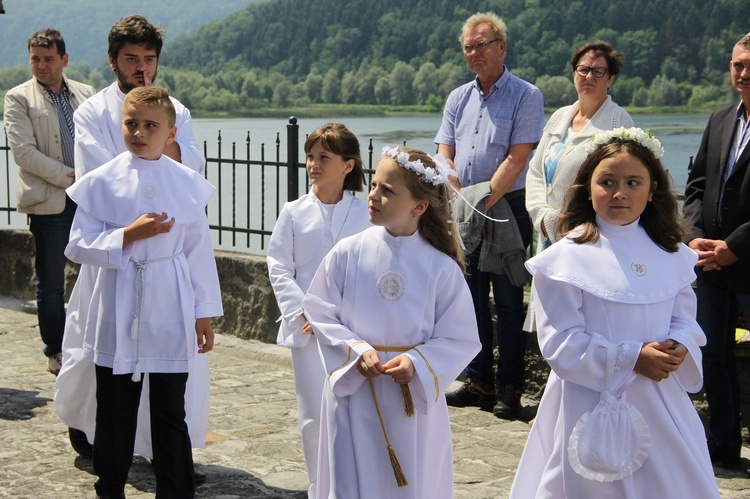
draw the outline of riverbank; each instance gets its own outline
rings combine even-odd
[[[413,106],[371,105],[323,104],[314,104],[307,106],[272,108],[243,109],[235,111],[221,111],[215,112],[196,110],[191,111],[194,118],[216,119],[223,118],[276,118],[281,119],[295,116],[299,118],[314,119],[326,118],[331,116],[342,117],[388,117],[433,116],[442,114],[442,107],[436,107],[427,105]],[[688,106],[657,106],[652,107],[625,107],[631,115],[684,114],[709,114],[715,110],[715,106],[692,107]],[[545,115],[551,115],[558,108],[545,108]]]

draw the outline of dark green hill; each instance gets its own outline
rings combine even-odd
[[[60,30],[66,40],[71,57],[71,62],[87,62],[95,68],[106,62],[106,38],[112,24],[122,17],[137,13],[145,15],[153,24],[162,25],[167,29],[168,40],[213,20],[220,19],[257,0],[219,0],[187,2],[180,0],[132,0],[128,2],[109,0],[33,0],[3,0],[5,14],[0,16],[0,68],[27,63],[26,41],[33,32],[50,27]]]
[[[728,63],[733,45],[750,27],[746,21],[750,0],[466,0],[460,3],[453,0],[271,0],[252,3],[221,19],[214,15],[233,0],[192,3],[189,8],[175,0],[153,0],[162,7],[152,16],[145,8],[153,3],[134,0],[154,22],[162,22],[170,34],[162,57],[158,83],[166,86],[194,112],[227,115],[267,114],[270,107],[283,114],[291,107],[297,114],[373,113],[373,108],[439,111],[451,89],[470,79],[457,38],[464,20],[474,12],[492,10],[504,19],[508,27],[508,49],[506,63],[513,73],[537,85],[543,92],[546,107],[553,109],[576,100],[568,61],[575,48],[587,41],[603,38],[625,53],[625,65],[610,93],[617,103],[627,106],[705,111],[737,98],[728,81]],[[110,0],[99,2],[89,12],[81,9],[86,0],[72,0],[66,3],[80,8],[74,13],[54,12],[73,26],[62,25],[66,38],[93,44],[104,61],[106,31],[119,15],[111,14]],[[71,65],[67,73],[101,87],[110,76],[108,68],[98,71],[99,62],[91,62],[92,67]],[[186,14],[178,9],[191,10],[190,18],[211,22],[178,37],[172,23]],[[28,77],[26,68],[0,69],[0,93]],[[8,12],[22,0],[4,0]],[[8,16],[0,16],[3,43]],[[55,0],[38,0],[50,12]],[[37,27],[31,23],[23,29],[30,32]]]
[[[557,76],[566,71],[566,63],[575,47],[587,39],[602,38],[612,42],[626,54],[625,76],[642,78],[647,85],[659,74],[683,83],[720,83],[733,43],[750,28],[746,21],[750,6],[750,0],[514,0],[471,0],[460,2],[453,0],[315,0],[274,0],[252,5],[224,19],[211,23],[174,41],[162,62],[172,67],[197,71],[205,75],[215,74],[226,69],[255,68],[279,72],[289,77],[304,77],[314,70],[324,73],[332,67],[340,71],[357,70],[363,60],[390,71],[398,60],[416,67],[428,61],[438,66],[446,62],[463,64],[457,39],[462,23],[472,12],[492,10],[506,20],[509,34],[508,66],[532,81],[543,75]]]

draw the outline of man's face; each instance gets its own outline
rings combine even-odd
[[[469,30],[464,34],[463,41],[463,52],[469,69],[483,79],[483,77],[492,77],[501,73],[503,68],[506,45],[504,41],[500,41],[495,33],[487,23],[481,23]]]
[[[109,58],[110,65],[118,80],[118,84],[122,92],[127,93],[134,88],[142,86],[150,86],[156,77],[158,66],[158,57],[154,48],[149,48],[144,44],[134,45],[136,44],[127,43],[121,48],[115,60],[110,53]]]
[[[34,76],[42,85],[54,87],[62,81],[63,73],[63,68],[67,66],[68,62],[68,55],[60,56],[56,46],[49,47],[33,46],[29,50],[31,71]]]
[[[739,45],[734,47],[732,54],[732,59],[730,62],[730,69],[732,84],[735,89],[740,95],[744,102],[750,102],[750,48]]]

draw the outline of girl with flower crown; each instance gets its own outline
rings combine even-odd
[[[687,392],[698,392],[702,384],[701,348],[706,338],[695,320],[696,299],[691,286],[697,255],[681,242],[683,235],[676,199],[669,187],[669,177],[658,158],[664,153],[659,142],[641,129],[633,128],[604,132],[593,137],[591,151],[579,170],[556,224],[562,239],[526,263],[534,278],[533,290],[540,350],[552,369],[511,490],[511,498],[555,497],[662,498],[720,497],[707,450],[705,431]]]
[[[292,202],[285,204],[280,213],[271,237],[267,257],[270,281],[282,314],[277,339],[279,345],[291,348],[297,396],[298,414],[304,454],[310,482],[308,497],[315,499],[321,397],[326,374],[318,350],[317,341],[302,310],[302,300],[315,272],[323,258],[339,239],[358,233],[370,226],[365,202],[351,193],[363,190],[365,180],[358,138],[341,123],[328,123],[314,130],[305,141],[306,167],[312,188],[309,193]]]
[[[324,389],[318,474],[318,498],[451,498],[453,489],[452,441],[444,391],[480,348],[470,292],[464,278],[462,252],[456,231],[452,229],[449,177],[453,172],[444,159],[411,149],[385,149],[372,180],[368,201],[371,228],[338,243],[323,261],[308,290],[302,307],[318,339],[328,376]]]

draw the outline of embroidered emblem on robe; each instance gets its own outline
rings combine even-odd
[[[642,263],[632,262],[630,266],[630,269],[633,274],[638,277],[643,277],[646,275],[647,271],[646,265]]]
[[[383,299],[389,301],[398,301],[403,295],[405,291],[405,282],[402,276],[396,272],[388,271],[381,275],[377,283],[378,292]]]

